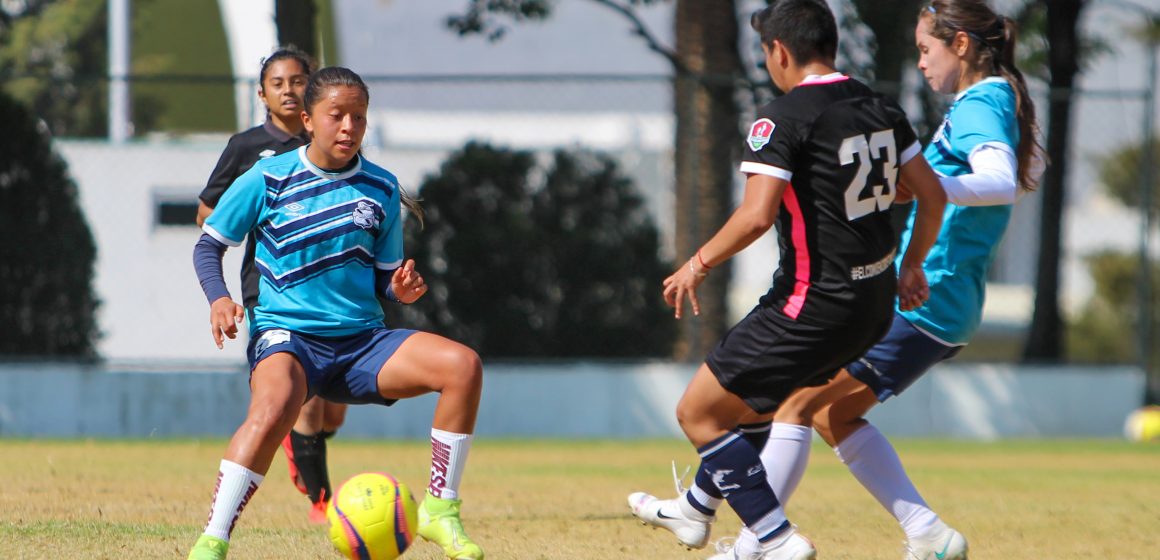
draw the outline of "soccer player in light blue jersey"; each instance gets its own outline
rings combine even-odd
[[[1014,22],[995,13],[983,0],[936,0],[922,8],[915,33],[920,56],[918,66],[933,91],[955,96],[942,124],[923,153],[939,177],[948,199],[941,231],[923,266],[931,294],[925,305],[906,311],[899,309],[889,333],[862,358],[851,363],[828,385],[800,390],[778,409],[771,427],[765,418],[752,418],[751,430],[771,430],[761,455],[771,485],[780,499],[788,500],[803,475],[808,459],[812,425],[859,481],[896,518],[907,537],[906,560],[966,560],[968,547],[964,536],[946,524],[929,507],[909,479],[891,443],[863,417],[874,405],[902,392],[936,363],[953,357],[967,344],[981,320],[986,274],[1019,196],[1035,188],[1042,165],[1034,106],[1015,62],[1016,31]],[[719,542],[717,560],[758,558],[756,539],[745,530],[735,542]],[[901,241],[907,244],[914,224],[913,210]]]
[[[210,305],[211,334],[220,349],[225,338],[235,338],[244,313],[248,319],[251,402],[247,417],[231,439],[220,467],[209,521],[188,557],[192,560],[225,559],[233,526],[262,481],[281,442],[294,424],[304,401],[315,395],[339,403],[391,405],[398,399],[440,392],[432,424],[432,457],[430,483],[420,508],[417,534],[441,546],[449,558],[481,560],[485,554],[464,532],[460,518],[459,487],[472,439],[482,386],[482,368],[478,354],[464,345],[430,333],[386,328],[377,296],[410,305],[428,291],[412,260],[404,260],[401,205],[406,205],[421,218],[419,206],[405,194],[392,174],[360,155],[370,95],[360,76],[345,68],[323,68],[311,76],[305,92],[302,119],[312,141],[297,150],[259,161],[229,187],[205,223],[194,253],[195,268]],[[248,233],[257,239],[254,262],[260,274],[257,304],[248,310],[233,301],[222,279],[221,257],[227,246],[238,246]]]
[[[267,109],[267,118],[264,123],[232,136],[199,197],[197,225],[202,226],[228,188],[247,170],[260,160],[294,150],[310,142],[301,118],[304,93],[313,64],[307,55],[292,47],[284,47],[276,50],[261,62],[258,95]],[[298,421],[281,444],[288,461],[288,473],[296,488],[309,498],[311,505],[309,515],[312,522],[326,523],[326,507],[332,493],[327,464],[327,442],[344,422],[347,405],[312,397],[301,408]],[[255,243],[251,235],[247,240],[242,266],[242,303],[247,309],[256,305],[260,275],[254,263]]]

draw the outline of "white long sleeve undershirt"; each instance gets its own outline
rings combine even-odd
[[[1017,167],[1016,157],[1010,147],[1001,143],[985,143],[976,147],[967,158],[973,172],[953,177],[947,176],[940,177],[940,182],[947,195],[948,202],[961,206],[982,206],[1014,204],[1019,197],[1019,190],[1016,171]]]

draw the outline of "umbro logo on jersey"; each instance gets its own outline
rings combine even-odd
[[[276,152],[272,149],[266,149],[259,153],[259,158],[264,159],[276,155]]]
[[[747,141],[752,151],[756,152],[766,145],[770,140],[776,126],[769,118],[762,118],[753,123],[749,132]]]

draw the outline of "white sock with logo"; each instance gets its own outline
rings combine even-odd
[[[204,534],[228,541],[239,516],[265,477],[236,463],[223,459],[220,464],[217,484],[215,489],[211,511]]]
[[[458,497],[459,488],[468,454],[473,438],[473,434],[464,434],[449,432],[433,428],[431,432],[432,450],[431,475],[428,491],[437,498],[454,499]]]
[[[927,505],[907,475],[896,452],[888,440],[873,425],[867,424],[851,434],[834,448],[835,453],[857,479],[898,521],[909,539],[916,538],[926,533],[939,521],[938,517]]]

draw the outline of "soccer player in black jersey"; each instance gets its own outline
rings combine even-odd
[[[258,95],[267,109],[267,119],[263,124],[233,135],[229,141],[199,198],[197,222],[200,227],[232,183],[258,161],[293,150],[310,142],[302,120],[304,93],[313,64],[305,53],[291,47],[277,50],[263,60],[259,76]],[[312,504],[310,519],[317,523],[326,523],[325,507],[331,491],[326,459],[326,442],[344,422],[347,405],[313,398],[302,407],[297,424],[282,444],[288,460],[290,476],[297,489],[308,497]],[[242,263],[243,304],[248,310],[257,304],[259,275],[254,262],[254,238],[249,236]]]
[[[702,457],[693,486],[673,500],[661,500],[640,491],[629,496],[631,511],[645,523],[672,530],[684,545],[699,549],[707,543],[714,511],[725,499],[762,544],[762,560],[803,560],[817,556],[812,543],[794,530],[768,483],[758,454],[767,434],[748,435],[742,419],[768,421],[780,403],[797,387],[822,384],[879,340],[891,325],[895,296],[904,310],[921,305],[929,293],[921,264],[938,234],[946,199],[902,110],[895,103],[835,70],[837,27],[826,4],[817,0],[777,0],[753,16],[751,23],[760,34],[768,73],[784,95],[760,109],[749,130],[740,169],[747,176],[743,201],[720,230],[664,282],[664,296],[680,318],[686,297],[698,315],[697,288],[712,270],[777,224],[780,258],[771,289],[751,312],[722,338],[692,379],[677,408],[677,420]],[[897,272],[893,266],[896,238],[888,214],[899,180],[919,199],[914,233]]]

